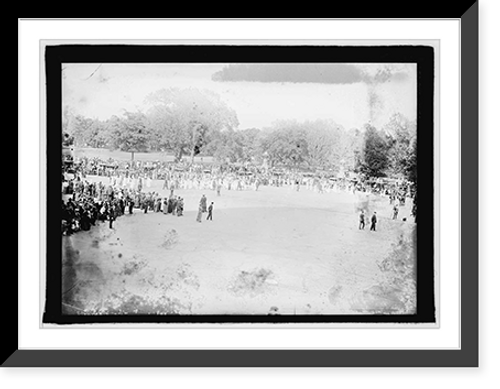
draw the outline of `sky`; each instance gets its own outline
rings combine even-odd
[[[67,106],[73,113],[104,120],[114,115],[119,115],[125,111],[147,110],[144,100],[147,95],[157,90],[170,87],[208,89],[220,95],[222,100],[236,112],[240,124],[238,129],[270,127],[274,121],[294,119],[300,121],[322,119],[330,119],[347,129],[358,128],[369,122],[377,127],[383,126],[393,114],[399,112],[411,120],[416,120],[416,65],[412,64],[202,64],[93,64],[63,64],[63,107]]]

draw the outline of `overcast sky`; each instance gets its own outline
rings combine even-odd
[[[119,115],[124,111],[147,110],[143,100],[148,94],[159,89],[172,87],[208,89],[218,93],[227,104],[236,111],[240,124],[239,129],[255,127],[260,128],[270,126],[273,121],[283,119],[311,120],[320,119],[331,119],[345,128],[360,128],[371,119],[372,124],[379,127],[387,122],[392,113],[400,112],[413,121],[416,117],[416,66],[412,64],[341,64],[337,65],[305,64],[265,64],[251,65],[203,64],[63,64],[63,106],[68,106],[73,113],[100,119],[106,119],[113,115]],[[375,77],[383,68],[391,74],[385,77]]]

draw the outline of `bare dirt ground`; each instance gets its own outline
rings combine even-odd
[[[393,222],[389,201],[385,198],[359,196],[348,193],[317,193],[303,189],[298,192],[288,188],[261,187],[258,191],[223,191],[219,198],[214,191],[180,190],[175,193],[185,198],[185,213],[182,217],[135,210],[134,214],[119,217],[111,230],[107,223],[100,223],[89,231],[63,237],[63,312],[74,314],[322,314],[411,313],[415,306],[415,280],[411,269],[406,273],[392,264],[413,258],[414,250],[411,233],[415,225],[411,217],[405,223],[401,219],[410,215],[411,203],[400,209],[399,220]],[[376,232],[358,229],[357,204],[367,203],[371,211],[376,209],[379,220]],[[199,200],[203,192],[214,204],[213,221],[195,222]],[[144,190],[168,194],[161,190],[162,181],[154,181],[152,187]]]

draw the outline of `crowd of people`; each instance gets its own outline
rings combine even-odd
[[[367,180],[357,177],[336,176],[323,172],[302,172],[291,169],[269,169],[250,165],[230,164],[189,164],[185,162],[135,161],[120,161],[112,159],[82,158],[77,162],[83,177],[87,175],[96,175],[108,178],[111,185],[123,186],[140,190],[144,188],[149,188],[153,180],[164,180],[163,189],[173,189],[222,190],[258,190],[260,186],[287,187],[297,191],[304,189],[322,193],[340,192],[341,191],[357,193],[357,192],[372,193],[387,196],[391,204],[398,200],[403,206],[407,198],[414,196],[414,189],[410,183],[404,180],[396,181],[380,180]]]
[[[235,191],[253,190],[258,191],[261,186],[269,186],[297,191],[308,190],[321,194],[334,192],[371,193],[387,197],[394,210],[396,219],[399,206],[405,206],[407,198],[414,197],[414,191],[411,183],[404,181],[363,180],[357,177],[333,177],[327,174],[316,174],[308,172],[298,172],[291,169],[265,169],[253,166],[205,164],[197,164],[189,165],[183,162],[118,161],[112,159],[82,158],[65,165],[63,173],[63,200],[63,234],[69,234],[81,230],[87,230],[98,221],[108,221],[111,228],[114,221],[119,216],[139,210],[145,212],[159,212],[180,216],[184,213],[184,199],[174,194],[177,190],[213,190],[220,196],[222,190]],[[151,191],[153,180],[163,180],[162,189],[170,192],[169,197],[162,197],[159,192]],[[201,221],[200,213],[207,213],[207,205],[200,202],[200,210],[197,220]],[[86,176],[99,176],[103,178],[100,182],[89,182]],[[415,198],[412,213],[416,216],[416,198]]]
[[[184,208],[184,198],[174,194],[173,188],[168,197],[163,197],[157,192],[152,191],[146,192],[139,188],[134,189],[112,185],[106,185],[101,182],[90,182],[82,178],[81,173],[72,174],[64,173],[62,191],[63,198],[62,205],[62,234],[67,235],[83,230],[87,231],[98,222],[109,221],[109,227],[113,228],[113,222],[120,216],[127,214],[132,214],[137,211],[146,213],[151,212],[160,212],[178,217],[183,216]]]

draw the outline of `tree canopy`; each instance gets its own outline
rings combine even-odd
[[[395,114],[390,119],[388,123],[382,128],[387,135],[390,148],[388,153],[389,165],[388,175],[396,177],[403,177],[407,176],[412,163],[412,150],[416,142],[416,123],[410,121],[401,114]]]
[[[373,178],[383,177],[404,178],[416,183],[417,144],[416,123],[399,114],[394,114],[385,125],[378,129],[368,123],[361,129],[345,129],[333,121],[321,119],[300,121],[294,120],[280,120],[265,128],[238,129],[239,124],[236,112],[231,108],[214,92],[192,88],[183,89],[171,88],[157,90],[146,97],[147,109],[143,112],[124,111],[120,116],[113,116],[104,121],[77,115],[66,107],[63,110],[63,130],[72,136],[76,147],[105,147],[133,153],[148,151],[163,151],[171,153],[179,160],[184,156],[207,155],[221,162],[262,164],[265,160],[269,166],[301,167],[342,172],[354,171]]]
[[[133,157],[134,152],[142,152],[148,150],[150,139],[150,132],[147,126],[147,119],[145,115],[139,112],[127,112],[124,113],[124,117],[120,118],[115,116],[110,119],[107,124],[108,134],[109,139],[108,146],[112,149],[118,149],[122,151],[131,152]]]
[[[360,167],[361,172],[365,174],[368,177],[382,177],[386,176],[386,170],[389,165],[388,153],[389,149],[387,140],[384,134],[379,131],[374,127],[370,125],[365,125],[363,155],[363,160]]]
[[[192,88],[185,89],[172,88],[159,90],[147,96],[146,102],[150,107],[148,112],[150,125],[160,143],[164,148],[172,150],[179,160],[185,154],[198,155],[210,141],[214,134],[225,129],[232,130],[238,126],[238,120],[235,112],[224,103],[216,93],[209,91],[202,91]]]

